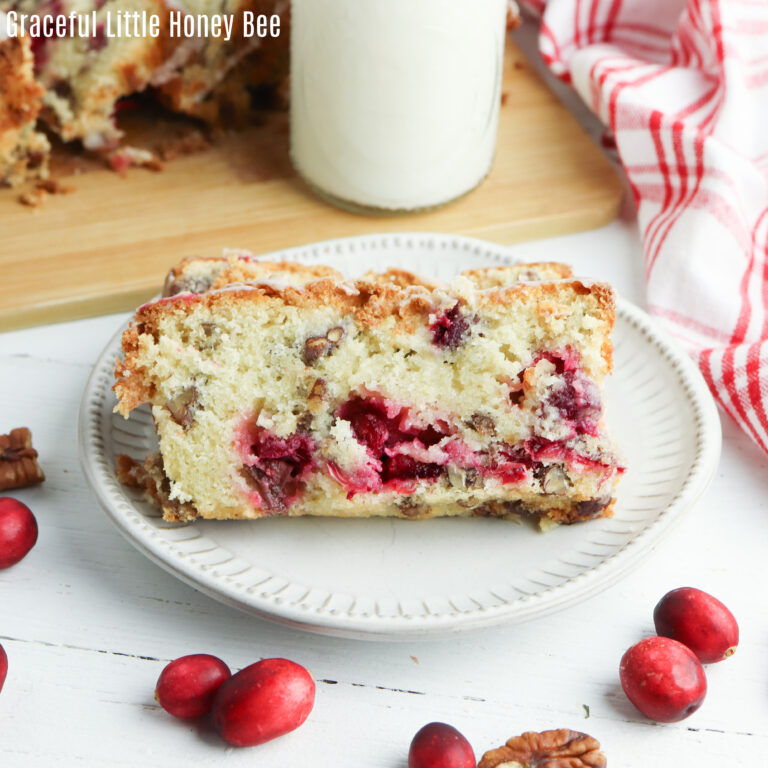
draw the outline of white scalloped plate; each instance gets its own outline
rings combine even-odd
[[[722,432],[714,403],[696,367],[643,311],[620,299],[615,330],[615,371],[608,385],[608,422],[629,468],[620,483],[614,517],[561,527],[546,534],[506,521],[490,519],[441,519],[418,522],[380,519],[360,520],[305,518],[250,521],[202,521],[182,525],[165,523],[154,509],[115,480],[115,456],[123,452],[141,458],[156,446],[150,411],[141,407],[127,421],[113,413],[113,364],[120,350],[120,332],[110,341],[93,370],[81,404],[79,444],[82,468],[103,506],[123,534],[153,561],[208,595],[258,616],[314,632],[368,639],[402,639],[470,629],[541,616],[580,601],[611,585],[646,557],[684,511],[694,505],[712,479],[719,456]],[[502,246],[454,236],[403,234],[348,238],[280,252],[279,257],[329,264],[350,275],[385,266],[400,266],[447,280],[462,269],[513,262]]]

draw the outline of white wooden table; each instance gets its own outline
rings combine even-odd
[[[123,318],[114,316],[0,335],[0,429],[30,426],[48,478],[42,487],[12,493],[32,508],[40,525],[39,543],[22,563],[0,572],[0,641],[7,650],[11,669],[0,697],[0,766],[4,768],[142,766],[210,766],[405,768],[410,737],[424,724],[437,719],[454,724],[469,738],[478,755],[523,730],[566,727],[591,733],[602,742],[611,765],[638,768],[649,766],[755,766],[768,764],[768,460],[725,418],[723,459],[710,490],[639,569],[597,597],[542,620],[438,641],[390,644],[330,639],[291,630],[243,615],[187,587],[140,555],[112,526],[87,487],[77,459],[76,420],[81,392],[95,358]],[[230,749],[211,731],[173,720],[153,702],[154,682],[167,661],[193,651],[220,655],[234,670],[266,656],[285,656],[306,665],[318,680],[317,703],[308,723],[294,733],[256,749]],[[640,716],[624,697],[618,682],[618,661],[626,648],[652,631],[652,608],[663,593],[682,584],[696,586],[718,595],[737,614],[743,638],[734,658],[708,668],[709,692],[702,709],[681,724],[657,725]],[[567,259],[579,273],[611,280],[626,298],[643,303],[641,255],[630,212],[624,219],[598,231],[520,246],[515,251],[522,259]]]

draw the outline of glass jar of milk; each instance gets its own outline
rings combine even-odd
[[[338,205],[364,212],[408,212],[440,206],[477,187],[490,170],[496,145],[508,0],[292,0],[291,81],[291,157],[296,170],[317,193]]]

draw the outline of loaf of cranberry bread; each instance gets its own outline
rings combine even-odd
[[[0,9],[0,186],[7,185],[14,186],[28,180],[46,178],[50,148],[47,138],[36,130],[36,121],[42,105],[43,89],[35,82],[30,38],[26,37],[5,37],[5,17]]]
[[[497,270],[480,270],[458,278],[447,288],[372,279],[345,281],[333,275],[303,283],[238,281],[199,293],[181,292],[141,307],[123,338],[123,359],[116,365],[118,409],[125,417],[140,404],[151,404],[161,451],[141,466],[122,456],[118,470],[122,480],[148,489],[170,520],[312,515],[358,517],[389,516],[417,519],[451,515],[534,517],[542,521],[573,522],[611,513],[620,468],[602,423],[602,385],[610,370],[614,296],[608,285],[571,279],[521,282],[483,290],[483,282],[503,282]]]
[[[152,91],[172,110],[194,115],[215,124],[228,125],[235,110],[248,110],[254,89],[276,86],[288,75],[288,0],[0,0],[0,11],[68,17],[72,14],[89,19],[95,14],[97,28],[88,30],[90,36],[70,35],[35,38],[35,76],[43,97],[42,121],[64,141],[79,141],[88,149],[103,153],[115,151],[124,137],[116,121],[119,99],[139,92]],[[212,18],[224,14],[234,19],[231,40],[209,36],[184,37],[171,34],[171,19],[188,16]],[[276,38],[262,38],[244,33],[243,20],[245,12],[281,15],[281,35]],[[159,33],[156,37],[123,32],[118,35],[117,20],[122,13],[136,13],[159,19]],[[112,156],[117,167],[152,159],[150,152],[126,148]],[[24,80],[25,70],[17,65],[8,75],[14,80]],[[108,18],[112,20],[111,37],[106,34]]]
[[[115,148],[122,136],[114,120],[117,101],[122,97],[147,87],[152,75],[169,55],[168,45],[163,37],[139,36],[106,37],[105,33],[107,14],[116,19],[118,12],[128,11],[156,15],[161,19],[162,30],[166,29],[169,9],[163,0],[12,0],[0,0],[0,7],[26,14],[50,15],[56,17],[78,14],[89,17],[92,12],[96,14],[97,30],[90,29],[91,37],[76,35],[41,37],[34,39],[36,80],[44,90],[42,120],[65,141],[80,140],[86,148],[102,151]]]
[[[209,36],[186,41],[153,77],[152,83],[161,99],[170,109],[197,117],[212,125],[226,127],[248,115],[254,98],[261,93],[285,88],[289,68],[290,0],[176,0],[175,5],[190,14],[203,13],[208,16],[226,14],[234,20],[231,40]],[[259,37],[244,28],[245,13],[253,14],[251,18],[280,16],[280,34],[276,37]],[[172,8],[175,3],[165,0]]]

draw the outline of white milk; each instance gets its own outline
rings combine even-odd
[[[291,153],[295,168],[318,192],[354,207],[405,211],[441,205],[478,186],[490,169],[495,149],[499,112],[507,0],[292,0],[291,85]]]

